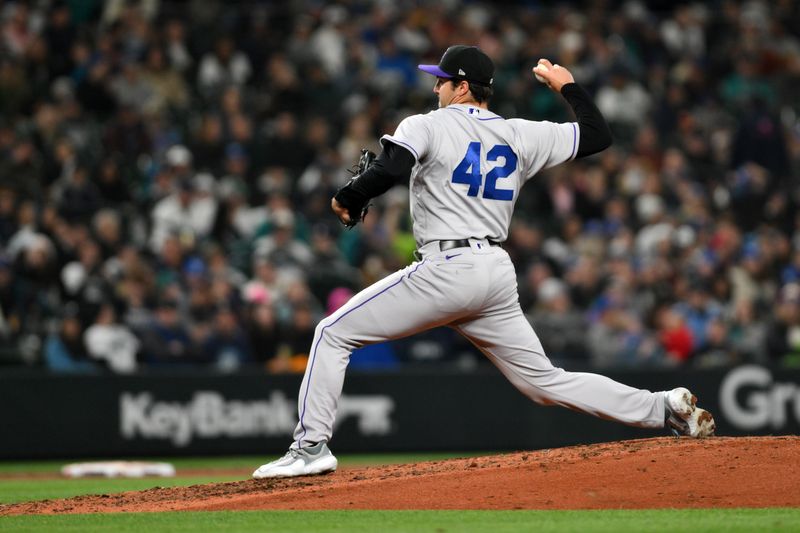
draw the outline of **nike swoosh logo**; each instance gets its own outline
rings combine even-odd
[[[457,253],[459,254],[447,255],[446,254],[445,259],[448,260],[449,260],[455,257],[462,255],[462,253]]]

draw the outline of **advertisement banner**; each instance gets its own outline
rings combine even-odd
[[[301,376],[231,375],[63,376],[6,373],[0,376],[0,413],[4,422],[0,447],[0,458],[87,457],[129,457],[159,455],[281,453],[289,446],[297,419],[296,397]],[[540,407],[523,396],[494,369],[483,369],[472,373],[413,372],[385,374],[351,374],[346,379],[331,446],[339,453],[363,452],[443,450],[457,451],[534,449],[664,435],[664,430],[645,430],[595,418],[556,407]],[[715,414],[718,435],[797,434],[800,430],[800,371],[751,365],[721,370],[612,372],[609,377],[633,386],[657,391],[685,385],[701,398],[701,405]]]

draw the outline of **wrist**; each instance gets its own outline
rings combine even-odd
[[[577,83],[573,81],[571,81],[563,84],[560,89],[559,91],[563,96],[565,93],[565,91],[568,92],[579,87]]]
[[[347,208],[347,206],[363,204],[369,201],[370,197],[362,192],[354,188],[352,180],[351,182],[339,189],[332,199],[342,207]]]

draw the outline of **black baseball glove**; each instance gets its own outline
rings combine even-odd
[[[367,213],[370,205],[369,203],[370,198],[357,190],[354,186],[360,177],[374,162],[377,157],[375,153],[366,149],[362,149],[360,158],[357,163],[350,172],[354,174],[352,178],[344,186],[339,189],[334,197],[338,203],[344,207],[348,212],[349,216],[349,222],[345,224],[349,230],[358,224],[357,223],[363,220]]]

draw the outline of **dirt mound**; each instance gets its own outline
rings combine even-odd
[[[41,501],[0,506],[0,515],[42,513],[148,512],[178,510],[335,509],[570,509],[800,506],[800,436],[777,437],[715,438],[701,440],[658,438],[471,458],[344,470],[324,476],[257,481],[253,480],[172,488],[159,488],[122,494],[82,496],[63,500]]]

